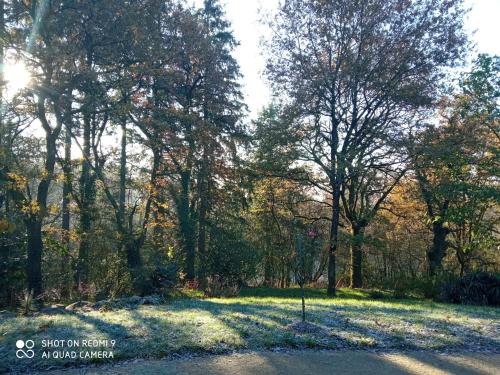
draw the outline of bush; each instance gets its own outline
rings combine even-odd
[[[399,276],[394,279],[392,289],[392,297],[397,299],[401,299],[409,297],[410,293],[414,290],[415,284],[415,280],[408,278],[404,276]]]
[[[500,305],[500,277],[494,274],[485,272],[474,272],[458,279],[447,283],[443,286],[440,298],[441,301],[461,304],[476,305],[487,305],[496,306]]]
[[[239,284],[236,280],[232,279],[225,278],[219,275],[215,275],[208,278],[207,287],[204,294],[208,297],[234,297],[238,295],[241,288]]]
[[[444,286],[456,281],[456,276],[451,273],[444,271],[432,277],[423,277],[415,280],[415,289],[418,295],[430,299],[439,299],[442,292]]]
[[[206,268],[204,274],[216,277],[221,277],[225,280],[237,280],[238,284],[246,283],[254,279],[257,273],[257,269],[259,262],[258,252],[254,249],[250,242],[245,239],[244,230],[244,222],[238,219],[225,217],[223,222],[211,226],[209,235],[210,241],[210,250],[200,262],[203,262]]]
[[[446,272],[443,272],[433,277],[424,276],[416,277],[408,277],[404,275],[399,275],[389,282],[382,286],[383,288],[392,290],[392,296],[395,298],[401,298],[414,297],[432,299],[437,299],[441,294],[443,289],[443,285],[448,285],[451,281],[456,280],[456,276]]]
[[[102,259],[101,264],[97,265],[93,265],[91,279],[96,281],[94,287],[89,289],[90,292],[83,293],[91,300],[98,300],[104,298],[117,298],[124,295],[129,295],[133,293],[133,283],[132,276],[127,268],[126,262],[120,256],[118,252],[114,254],[110,254],[106,257]]]
[[[383,299],[387,297],[385,293],[379,290],[370,290],[369,293],[369,298],[372,299]]]
[[[164,295],[168,295],[178,282],[179,281],[178,274],[178,268],[176,264],[172,264],[165,267],[157,267],[152,273],[150,277],[151,282],[153,290],[153,293]]]
[[[24,228],[21,223],[13,223],[5,219],[0,218],[0,307],[7,306],[15,306],[18,302],[18,296],[22,295],[25,287],[25,281],[26,277],[25,273],[26,247],[26,239],[23,232]]]
[[[137,296],[133,296],[125,298],[112,299],[100,301],[94,304],[90,304],[89,309],[92,309],[102,311],[110,311],[114,310],[127,308],[128,309],[137,307],[141,305],[159,305],[165,302],[165,300],[162,296],[156,295],[151,295],[143,297]],[[76,305],[76,307],[81,307],[75,304],[71,305]]]

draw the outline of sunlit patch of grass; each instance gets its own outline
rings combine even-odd
[[[177,353],[197,352],[220,353],[243,348],[256,349],[267,349],[279,347],[296,348],[366,348],[409,349],[479,348],[499,350],[499,310],[494,308],[448,305],[419,300],[369,299],[370,293],[366,291],[341,290],[338,297],[334,299],[327,298],[325,289],[306,290],[306,318],[320,328],[319,332],[303,333],[288,330],[289,326],[300,319],[300,291],[295,288],[282,290],[278,289],[260,288],[256,289],[244,289],[238,298],[197,298],[195,294],[169,300],[166,304],[155,306],[142,306],[132,309],[67,313],[55,315],[40,315],[32,317],[11,317],[0,320],[0,366],[12,367],[18,370],[75,364],[75,360],[43,360],[37,357],[31,362],[15,361],[15,340],[20,339],[33,339],[38,346],[42,339],[75,339],[106,338],[116,340],[114,359],[139,358],[158,358]]]

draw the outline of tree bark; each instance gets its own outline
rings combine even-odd
[[[273,277],[274,273],[272,267],[271,251],[268,249],[266,249],[264,259],[264,285],[267,286],[274,286],[274,279]]]
[[[64,165],[63,169],[64,177],[63,187],[62,208],[62,222],[61,227],[63,231],[64,241],[63,241],[66,246],[69,244],[69,238],[68,233],[70,229],[70,209],[69,209],[71,189],[71,178],[72,180],[71,171],[71,124],[66,124],[65,140],[64,147]]]
[[[352,231],[351,254],[351,267],[350,288],[361,288],[363,283],[362,278],[362,262],[363,256],[362,251],[362,247],[364,235],[364,228],[357,225],[352,225]]]
[[[41,266],[43,250],[42,231],[43,218],[47,213],[47,200],[49,188],[52,181],[57,152],[56,141],[61,130],[62,122],[59,111],[56,108],[57,125],[53,131],[49,125],[45,115],[45,100],[41,96],[38,100],[38,116],[46,133],[46,157],[44,165],[44,173],[38,185],[36,200],[37,207],[35,212],[31,212],[25,220],[27,231],[28,242],[27,255],[27,269],[28,290],[33,292],[34,297],[41,295],[43,291]]]
[[[72,178],[71,163],[71,144],[72,140],[71,135],[71,124],[68,120],[65,125],[64,158],[63,173],[64,173],[62,205],[62,221],[61,225],[62,233],[62,242],[65,247],[65,251],[61,259],[61,275],[65,275],[68,270],[68,265],[70,262],[69,252],[70,242],[70,206],[71,182]],[[67,298],[69,290],[68,285],[66,285],[67,279],[66,278],[61,286],[62,296]]]
[[[142,263],[140,255],[141,238],[136,239],[134,236],[133,227],[133,217],[131,216],[127,226],[125,207],[126,199],[127,151],[126,152],[127,143],[127,135],[126,122],[124,119],[121,123],[121,146],[119,180],[119,195],[118,210],[121,223],[117,226],[122,227],[123,243],[127,257],[127,265],[130,271],[134,272],[141,267]]]
[[[129,237],[125,242],[125,246],[127,257],[127,264],[130,270],[132,271],[136,270],[141,267],[142,263],[140,255],[140,247],[136,240],[132,239],[134,238]]]
[[[3,39],[5,36],[5,0],[0,0],[0,35]],[[0,107],[3,113],[3,93],[5,85],[4,76],[4,69],[2,68],[0,71]],[[2,67],[4,66],[5,58],[5,52],[4,43],[0,43],[0,63]],[[2,112],[0,120],[0,126],[3,126],[4,119]],[[0,135],[1,136],[2,131]],[[0,140],[1,143],[1,137]]]
[[[465,260],[465,255],[459,247],[457,247],[456,252],[456,257],[458,262],[460,266],[460,277],[464,276],[467,270],[468,270],[467,263],[466,258]]]
[[[153,155],[153,164],[150,178],[151,188],[150,195],[152,195],[148,201],[149,205],[147,207],[149,211],[152,204],[154,208],[153,213],[153,220],[154,224],[153,229],[153,242],[156,248],[160,248],[163,243],[163,235],[164,231],[161,223],[165,216],[165,208],[162,206],[165,200],[163,194],[157,186],[157,175],[160,165],[161,153],[158,148],[154,147],[151,148]]]
[[[205,149],[204,151],[200,173],[199,180],[199,198],[198,231],[198,255],[199,259],[198,278],[200,282],[200,288],[203,289],[206,287],[206,237],[206,233],[208,202],[208,175],[207,171],[208,167],[208,159],[207,150]]]
[[[123,223],[126,223],[125,216],[125,211],[126,189],[126,175],[127,171],[126,164],[127,159],[126,148],[127,143],[126,138],[126,122],[122,120],[121,127],[121,145],[120,166],[119,189],[119,214]]]
[[[78,286],[88,283],[89,279],[89,252],[90,248],[89,237],[92,224],[92,209],[94,197],[94,182],[91,174],[90,157],[91,121],[88,115],[84,115],[83,148],[83,156],[82,169],[80,179],[80,229],[80,242],[78,255],[77,274],[77,282]]]
[[[190,178],[191,174],[190,171],[181,171],[181,190],[180,192],[178,212],[179,216],[180,229],[185,252],[185,265],[184,270],[187,280],[194,280],[195,276],[195,232],[191,215],[190,202]]]
[[[28,291],[33,293],[34,298],[41,295],[43,290],[42,285],[42,275],[41,266],[43,247],[41,227],[42,229],[41,221],[37,218],[32,218],[26,222],[27,232],[27,264],[26,266],[28,286]]]
[[[431,277],[436,275],[442,268],[442,261],[446,254],[448,244],[446,240],[449,230],[444,227],[444,223],[442,221],[438,221],[432,224],[433,236],[433,241],[432,245],[427,254],[428,259],[429,273]]]
[[[333,298],[336,294],[336,254],[338,247],[338,230],[340,222],[340,184],[338,183],[333,184],[333,185],[332,214],[331,226],[330,235],[329,254],[328,265],[328,282],[327,295]]]

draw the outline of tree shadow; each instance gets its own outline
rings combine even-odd
[[[235,330],[249,342],[260,343],[267,341],[269,335],[276,335],[274,342],[266,343],[265,347],[283,344],[294,347],[313,346],[334,348],[347,346],[361,348],[368,346],[374,346],[391,349],[422,349],[426,350],[441,349],[489,349],[499,347],[498,339],[487,336],[468,327],[466,323],[425,316],[425,309],[405,309],[389,307],[379,307],[367,309],[354,306],[345,306],[341,309],[333,309],[329,306],[318,304],[310,304],[306,310],[308,320],[326,328],[323,340],[311,340],[312,334],[293,337],[286,333],[280,335],[286,327],[299,317],[300,312],[298,302],[296,309],[290,304],[276,306],[245,304],[240,302],[228,303],[219,303],[203,299],[196,304],[196,308],[210,311],[227,325]],[[389,323],[381,321],[386,317],[390,317]],[[457,338],[457,332],[465,333]],[[458,340],[464,336],[467,340]]]
[[[290,301],[271,303],[262,298],[261,302],[251,299],[247,301],[222,299],[181,299],[159,306],[120,310],[121,320],[113,321],[113,311],[101,316],[96,313],[75,312],[49,317],[54,320],[50,327],[36,326],[36,318],[30,323],[32,327],[23,333],[12,329],[4,334],[4,339],[0,344],[7,349],[0,352],[0,362],[18,370],[42,369],[51,366],[62,366],[83,364],[88,362],[70,359],[54,361],[41,361],[38,357],[29,362],[18,362],[15,357],[15,342],[19,339],[32,339],[39,343],[44,339],[67,339],[97,338],[117,340],[114,360],[130,358],[159,358],[179,353],[223,353],[236,349],[314,348],[337,349],[376,347],[383,350],[404,349],[428,350],[435,348],[430,343],[437,342],[444,349],[483,349],[500,348],[498,337],[485,335],[469,327],[466,321],[448,321],[443,318],[426,316],[428,310],[414,306],[407,309],[389,304],[381,306],[366,306],[351,304],[341,306],[317,302],[308,303],[306,309],[307,319],[322,328],[314,332],[298,332],[288,329],[289,325],[300,319],[300,302]],[[458,331],[466,340],[457,344],[449,344],[439,338]],[[445,365],[441,356],[432,361]],[[414,358],[422,363],[426,358]],[[25,326],[18,321],[17,327]],[[391,327],[392,321],[398,330]]]
[[[106,358],[81,358],[80,352],[86,353],[91,351],[108,350],[102,347],[83,346],[83,340],[111,340],[118,336],[126,335],[126,328],[120,325],[100,320],[79,312],[65,312],[60,314],[50,315],[51,320],[43,320],[37,323],[37,319],[32,319],[27,323],[17,325],[21,328],[10,330],[4,334],[0,346],[4,346],[0,352],[0,371],[4,366],[8,371],[15,372],[52,367],[59,367],[72,366],[93,363],[100,363],[111,362]],[[16,356],[16,341],[20,339],[24,341],[33,340],[34,344],[34,357],[21,359]],[[64,358],[67,352],[76,352],[76,356],[72,358]],[[82,323],[90,325],[91,329],[84,327]],[[76,322],[70,319],[77,318]],[[78,342],[78,347],[73,343]],[[63,317],[67,319],[59,319]]]

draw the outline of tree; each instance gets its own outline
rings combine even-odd
[[[462,78],[460,92],[452,97],[443,99],[441,106],[441,126],[430,126],[416,139],[412,149],[413,166],[420,189],[422,198],[426,205],[429,223],[432,229],[433,239],[432,245],[428,251],[428,272],[433,277],[442,267],[442,261],[451,245],[454,248],[463,274],[469,267],[469,256],[473,254],[473,250],[492,241],[492,232],[495,226],[495,206],[499,199],[498,185],[494,176],[498,175],[499,166],[498,109],[497,100],[500,90],[498,84],[499,67],[498,58],[480,56],[475,63],[473,70]],[[451,233],[453,241],[449,242]]]
[[[234,38],[228,30],[229,24],[223,19],[223,13],[217,2],[207,1],[203,10],[195,14],[180,8],[175,14],[175,32],[172,36],[172,59],[165,65],[168,69],[164,78],[158,80],[158,89],[155,94],[155,102],[150,105],[157,110],[158,119],[164,123],[159,135],[164,145],[161,173],[169,181],[168,192],[173,202],[177,214],[179,233],[185,257],[184,270],[189,281],[195,278],[196,246],[201,254],[205,253],[206,221],[209,209],[209,187],[213,185],[209,180],[224,171],[215,167],[222,160],[227,160],[237,153],[235,145],[245,132],[238,122],[240,118],[242,106],[240,101],[241,95],[237,80],[239,76],[239,68],[231,54],[235,44]]]
[[[377,213],[388,196],[406,172],[406,167],[404,163],[405,156],[398,153],[398,149],[394,143],[395,147],[387,148],[386,152],[381,154],[373,152],[371,156],[365,159],[366,156],[362,154],[357,158],[348,164],[344,173],[346,177],[343,183],[341,193],[343,213],[351,228],[351,238],[350,253],[351,261],[350,284],[351,288],[361,288],[363,284],[362,270],[363,260],[363,246],[365,230]],[[404,149],[401,143],[399,149]]]
[[[294,216],[298,214],[298,202],[304,199],[304,190],[298,184],[279,178],[263,178],[253,184],[252,202],[249,209],[250,237],[254,246],[260,254],[262,262],[264,284],[270,286],[287,287],[291,282],[291,278],[295,269],[294,264],[296,246],[294,236]]]
[[[413,280],[426,276],[426,251],[431,237],[425,222],[426,214],[425,205],[420,198],[418,185],[410,172],[404,176],[390,193],[367,229],[363,243],[364,249],[363,282],[368,285],[397,290],[402,283],[409,284]]]
[[[37,119],[45,133],[45,151],[36,182],[36,194],[32,196],[30,185],[24,177],[14,172],[7,173],[10,185],[10,193],[19,211],[23,213],[27,234],[27,267],[28,289],[38,296],[42,293],[42,275],[41,264],[43,251],[42,228],[44,219],[49,216],[48,197],[50,186],[53,180],[57,154],[57,142],[62,129],[71,89],[71,74],[67,69],[67,61],[62,57],[71,50],[71,44],[61,36],[62,27],[59,21],[64,19],[65,8],[43,2],[34,1],[29,4],[15,1],[11,4],[10,20],[12,25],[10,42],[18,54],[15,58],[29,61],[29,66],[36,74],[37,79],[32,83],[30,91],[22,95],[23,101],[17,103],[20,110],[24,105],[24,116]]]
[[[315,1],[288,0],[282,5],[275,19],[269,22],[273,32],[268,44],[267,74],[277,94],[281,94],[289,105],[289,114],[300,137],[301,160],[315,165],[321,172],[320,177],[310,176],[310,183],[331,197],[332,203],[328,279],[328,295],[335,295],[335,259],[340,221],[342,185],[347,177],[345,173],[349,161],[364,153],[372,142],[380,142],[379,148],[384,150],[386,135],[397,131],[404,132],[397,119],[410,115],[418,108],[431,103],[442,76],[442,67],[451,66],[463,55],[466,38],[462,29],[463,10],[461,1],[428,0],[417,2],[404,2],[397,0],[349,1],[345,0]]]

